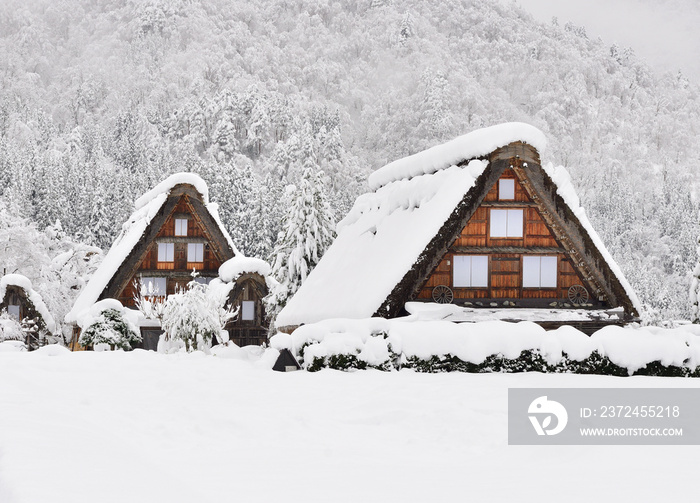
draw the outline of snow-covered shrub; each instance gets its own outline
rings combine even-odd
[[[102,311],[82,333],[78,342],[83,346],[88,347],[94,347],[99,344],[107,344],[113,349],[117,349],[131,350],[133,344],[141,341],[141,336],[124,318],[121,312],[116,309],[110,308]]]
[[[211,346],[214,337],[219,337],[226,323],[237,313],[224,307],[221,297],[213,293],[209,294],[207,285],[198,283],[194,280],[187,284],[187,288],[169,296],[166,301],[162,316],[162,325],[165,341],[183,341],[187,351],[208,350]]]
[[[490,322],[457,324],[446,322],[421,323],[372,318],[365,320],[329,320],[301,327],[292,334],[277,334],[271,340],[271,346],[279,350],[290,349],[304,369],[314,372],[326,368],[349,371],[370,368],[385,370],[413,369],[418,372],[437,373],[444,372],[501,373],[524,372],[574,373],[620,376],[640,375],[678,377],[700,377],[700,332],[694,324],[671,329],[640,327],[606,327],[590,337],[571,327],[566,326],[549,332],[531,323]]]
[[[20,341],[24,340],[24,334],[20,323],[8,314],[6,310],[3,310],[0,314],[0,342],[8,340],[13,340]]]

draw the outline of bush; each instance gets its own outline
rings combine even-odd
[[[78,342],[85,347],[93,347],[98,344],[107,344],[113,349],[132,350],[132,344],[141,342],[141,335],[132,329],[123,317],[121,312],[116,309],[105,309],[82,333]]]
[[[635,375],[666,377],[700,377],[700,367],[694,368],[662,365],[660,361],[655,361],[631,373],[627,369],[612,362],[607,356],[603,356],[597,351],[592,352],[589,357],[581,361],[572,360],[565,353],[557,364],[550,365],[538,350],[524,350],[518,358],[509,359],[500,354],[491,355],[478,364],[462,360],[456,356],[450,354],[442,355],[433,355],[428,358],[421,358],[414,355],[406,358],[404,363],[400,365],[400,354],[383,365],[369,365],[354,354],[339,354],[322,357],[314,357],[311,363],[305,368],[309,371],[318,371],[324,368],[340,370],[362,370],[368,368],[375,368],[381,370],[397,370],[401,368],[407,368],[423,373],[462,372],[473,373],[506,373],[529,372],[587,374],[606,375],[624,377]]]

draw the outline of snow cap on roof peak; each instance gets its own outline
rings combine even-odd
[[[516,141],[520,141],[531,144],[541,155],[546,147],[546,138],[543,132],[529,124],[518,122],[509,122],[477,130],[456,138],[448,142],[428,149],[390,163],[372,173],[368,179],[371,190],[375,190],[392,182],[438,171],[467,160],[481,157],[489,154],[495,150]]]
[[[186,184],[194,186],[197,191],[202,195],[203,201],[206,205],[209,201],[208,187],[205,181],[197,174],[185,172],[180,172],[172,175],[164,180],[151,190],[147,192],[135,201],[134,206],[135,210],[139,210],[144,207],[161,194],[167,194],[176,186],[182,184]]]

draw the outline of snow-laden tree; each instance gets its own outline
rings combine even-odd
[[[283,227],[271,259],[272,264],[272,275],[279,281],[279,285],[268,297],[268,311],[272,319],[303,283],[331,244],[335,235],[335,220],[323,189],[323,173],[306,166],[298,187],[289,187],[289,210],[284,220]]]
[[[690,313],[691,321],[696,324],[700,324],[700,238],[698,238],[698,245],[697,249],[698,261],[693,271],[691,283],[689,299],[691,304],[690,309]]]
[[[218,291],[211,291],[208,285],[200,283],[193,279],[184,290],[179,291],[167,297],[162,314],[162,325],[165,342],[182,341],[187,351],[207,350],[211,347],[213,339],[216,338],[223,342],[221,338],[225,325],[236,316],[237,312],[225,306],[224,301]]]

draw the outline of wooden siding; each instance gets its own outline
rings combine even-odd
[[[432,300],[432,291],[435,286],[446,285],[452,289],[455,303],[463,303],[473,300],[494,301],[528,299],[529,304],[551,305],[552,301],[568,302],[568,289],[575,284],[584,285],[592,296],[593,291],[583,280],[570,261],[567,254],[541,215],[538,205],[529,196],[513,169],[506,169],[499,179],[514,179],[514,198],[507,200],[499,199],[499,182],[495,183],[488,191],[481,204],[474,212],[460,233],[420,289],[416,297],[420,300]],[[455,255],[488,255],[488,288],[459,288],[453,286],[453,267]],[[550,288],[522,288],[523,255],[557,256],[557,286]],[[490,212],[494,209],[523,209],[523,236],[516,238],[490,238]]]

